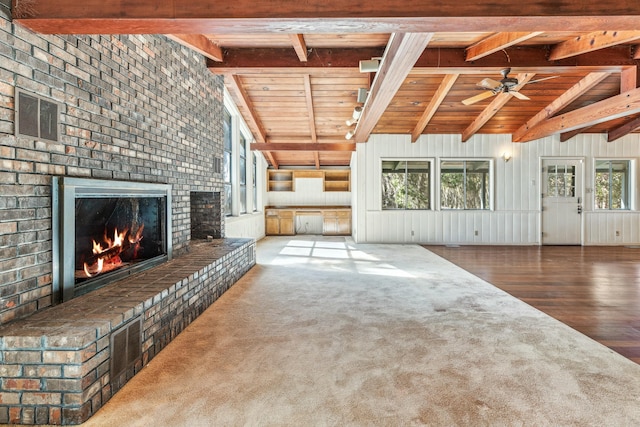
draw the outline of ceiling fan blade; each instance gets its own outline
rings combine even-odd
[[[529,84],[535,83],[547,80],[552,79],[559,77],[560,76],[549,76],[551,77],[547,77],[535,80],[527,81],[529,82],[524,83],[524,85]]]
[[[491,91],[487,91],[466,99],[461,102],[465,105],[471,105],[482,100],[490,97],[495,95],[495,93]]]
[[[494,89],[498,88],[501,84],[502,83],[489,78],[485,78],[476,85],[478,86],[489,89]]]
[[[517,91],[509,91],[509,93],[510,93],[515,97],[522,100],[530,100],[530,98],[522,94]]]

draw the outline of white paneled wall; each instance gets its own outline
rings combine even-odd
[[[540,244],[540,185],[541,159],[552,157],[580,158],[584,160],[585,191],[584,212],[582,216],[583,245],[640,244],[640,213],[636,211],[593,211],[594,159],[599,158],[627,158],[635,160],[640,156],[640,135],[629,135],[613,143],[608,143],[604,134],[585,134],[562,143],[557,136],[522,144],[512,143],[510,135],[477,135],[464,144],[458,135],[424,135],[413,145],[408,135],[373,135],[368,143],[358,144],[352,175],[352,188],[354,192],[354,239],[359,242],[374,242],[458,244],[504,244],[527,245]],[[493,211],[439,211],[438,180],[437,175],[439,160],[444,158],[480,158],[493,160],[494,181],[493,186]],[[382,211],[381,206],[381,160],[386,158],[397,159],[433,159],[433,178],[432,211]],[[634,185],[634,209],[638,208],[638,186]],[[508,163],[501,158],[505,151],[513,154]],[[633,178],[638,183],[638,172],[634,165]]]
[[[323,178],[296,178],[294,184],[294,191],[288,192],[284,192],[272,191],[267,193],[268,200],[266,205],[273,206],[333,206],[337,205],[344,206],[351,206],[351,192],[325,192],[323,188]]]

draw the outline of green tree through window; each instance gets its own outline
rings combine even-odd
[[[630,209],[629,202],[629,182],[630,161],[626,160],[596,160],[595,185],[595,209],[621,210]]]
[[[444,209],[451,209],[486,210],[490,209],[489,196],[490,198],[490,161],[455,160],[449,161],[442,161],[440,171],[441,201],[441,207]]]
[[[382,210],[405,209],[425,210],[430,209],[430,161],[383,160],[382,165]]]

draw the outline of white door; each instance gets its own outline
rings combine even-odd
[[[581,245],[583,187],[582,182],[582,159],[544,159],[542,163],[542,244],[549,245]]]

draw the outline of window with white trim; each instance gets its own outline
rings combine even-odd
[[[595,182],[594,186],[595,200],[595,209],[600,210],[630,210],[630,189],[631,183],[630,174],[631,164],[630,160],[595,160]]]
[[[258,204],[257,173],[257,155],[254,151],[252,154],[252,164],[253,162],[252,171],[252,188],[253,196],[252,198],[253,202],[253,210],[255,213],[258,209]]]
[[[440,205],[442,209],[479,210],[487,210],[491,209],[491,184],[492,180],[491,173],[491,161],[487,160],[442,160],[440,163]]]
[[[247,179],[246,181],[247,173],[246,144],[246,138],[241,133],[239,140],[238,148],[239,154],[239,187],[240,195],[239,193],[240,205],[240,214],[247,213]]]
[[[232,215],[232,169],[233,147],[233,138],[232,117],[225,107],[223,114],[223,137],[224,141],[223,152],[223,177],[225,198],[224,199],[224,212],[226,216]]]
[[[382,174],[381,178],[382,200],[382,210],[427,210],[431,208],[431,161],[427,160],[382,160]]]

